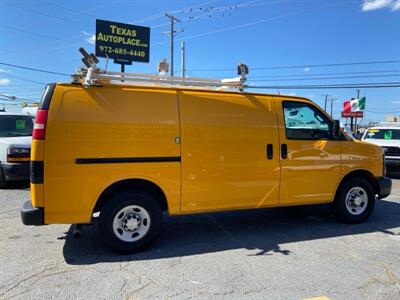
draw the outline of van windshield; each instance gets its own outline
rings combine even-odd
[[[400,129],[369,129],[364,138],[365,139],[375,139],[394,140],[400,140]]]
[[[0,115],[0,137],[9,137],[28,136],[32,136],[33,125],[33,121],[32,117],[28,116],[14,115]]]

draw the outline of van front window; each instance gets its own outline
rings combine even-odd
[[[284,118],[285,122],[286,136],[288,139],[309,140],[329,139],[332,138],[332,126],[331,122],[324,114],[308,103],[291,101],[283,101]]]
[[[33,121],[30,116],[10,115],[0,115],[0,137],[9,137],[28,136],[32,136],[33,125]]]
[[[394,140],[400,140],[400,129],[369,129],[364,138],[365,139],[375,139]]]

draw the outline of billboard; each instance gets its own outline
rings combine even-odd
[[[114,59],[116,63],[126,64],[130,64],[132,61],[148,63],[150,54],[150,28],[146,27],[101,20],[97,19],[96,22],[96,41],[95,39],[96,56],[101,57],[106,57]]]

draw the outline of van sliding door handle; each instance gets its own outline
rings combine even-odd
[[[282,159],[286,159],[287,157],[287,144],[281,144],[281,155]]]
[[[267,159],[271,160],[272,158],[273,160],[273,145],[271,144],[267,144]]]

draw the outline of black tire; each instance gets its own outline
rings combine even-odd
[[[356,177],[357,178],[352,178],[343,183],[338,191],[335,199],[331,206],[336,217],[342,221],[342,222],[354,224],[360,223],[366,220],[371,214],[374,208],[375,202],[375,195],[374,190],[372,184],[368,180],[364,178]],[[362,205],[357,205],[361,208],[353,207],[351,205],[351,193],[348,193],[353,189],[358,190],[361,196],[366,196],[368,200],[366,204]],[[361,210],[357,215],[356,213],[358,208]],[[349,199],[345,200],[348,195]],[[348,205],[345,203],[348,202]]]
[[[7,180],[6,180],[2,170],[2,168],[0,168],[0,188],[3,189],[1,188],[6,188],[8,184]]]
[[[152,244],[156,240],[162,229],[163,215],[159,204],[153,196],[143,191],[122,191],[119,193],[114,195],[105,205],[100,212],[98,229],[101,238],[106,245],[111,249],[122,254],[129,254],[143,250]],[[122,227],[117,229],[121,231],[123,227],[122,222],[128,214],[118,213],[123,209],[131,205],[140,207],[146,211],[149,216],[149,226],[148,230],[139,240],[133,241],[126,241],[122,240],[122,231],[119,237],[114,231],[114,218],[119,219]],[[135,234],[135,231],[129,231],[125,230],[124,233],[131,233]],[[120,218],[121,214],[125,217]]]

